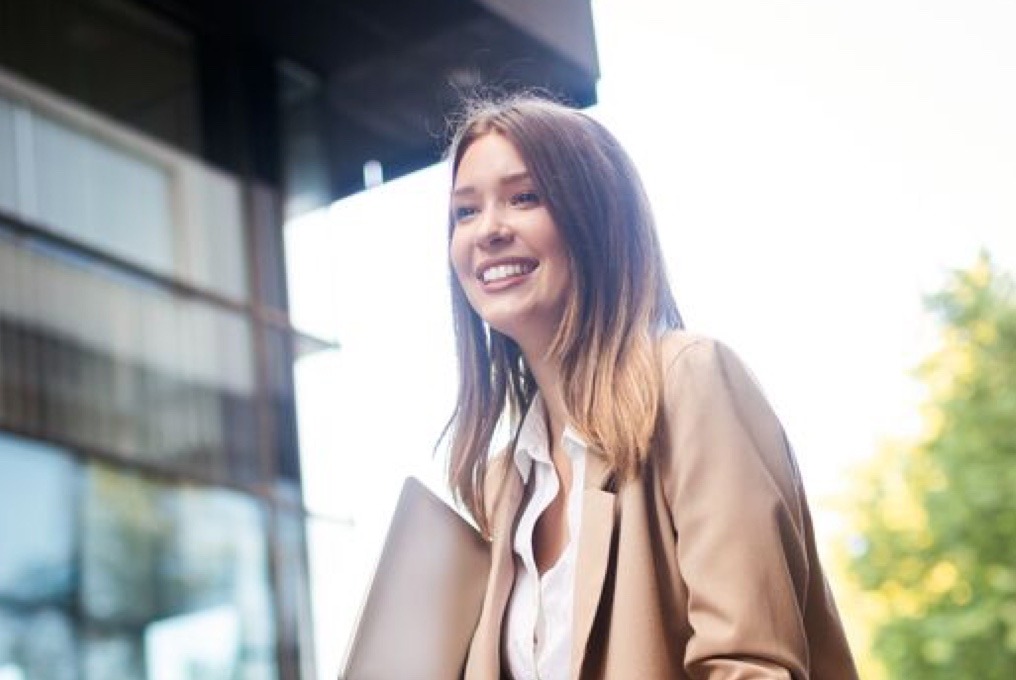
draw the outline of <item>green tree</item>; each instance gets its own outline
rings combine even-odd
[[[888,447],[862,474],[856,511],[861,535],[849,565],[873,619],[872,650],[891,679],[1010,680],[1016,677],[1016,295],[1012,278],[999,272],[985,253],[970,270],[954,273],[944,290],[928,301],[942,323],[942,344],[918,372],[930,393],[924,415],[926,433],[917,441]]]

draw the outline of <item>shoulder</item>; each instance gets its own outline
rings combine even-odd
[[[682,383],[697,382],[702,387],[709,387],[711,383],[720,382],[716,386],[737,387],[751,387],[755,390],[759,389],[756,379],[742,360],[729,346],[714,338],[682,330],[672,330],[662,336],[659,343],[660,364],[665,390],[671,392],[676,383],[679,387]]]
[[[681,330],[667,332],[660,340],[660,351],[663,391],[663,408],[668,417],[692,416],[696,414],[711,416],[717,420],[736,415],[757,425],[763,423],[779,425],[756,377],[733,349],[713,338]]]
[[[793,498],[798,481],[796,465],[781,424],[755,377],[736,353],[726,345],[714,339],[677,330],[661,338],[663,385],[662,415],[669,445],[659,452],[662,457],[659,461],[670,474],[693,473],[696,479],[703,470],[709,470],[708,476],[730,479],[754,474],[756,481],[766,480],[762,487],[779,489],[784,497]]]
[[[681,329],[675,329],[666,332],[659,340],[659,348],[665,375],[674,362],[691,353],[714,350],[720,343],[716,339]]]

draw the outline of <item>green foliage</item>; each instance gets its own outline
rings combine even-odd
[[[922,440],[886,449],[867,471],[859,493],[858,521],[863,535],[849,565],[867,600],[866,610],[874,619],[873,650],[892,679],[946,679],[1011,680],[1016,677],[1016,295],[1012,279],[998,272],[984,253],[974,267],[955,274],[945,289],[928,302],[942,321],[943,345],[919,370],[931,396],[924,415],[928,430]]]

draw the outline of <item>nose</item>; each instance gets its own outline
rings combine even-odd
[[[504,220],[496,206],[484,211],[481,217],[481,222],[476,232],[477,245],[486,249],[495,248],[510,243],[513,236],[510,226]]]

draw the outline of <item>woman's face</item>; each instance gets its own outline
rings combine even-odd
[[[450,243],[450,259],[457,277],[473,309],[493,328],[516,341],[524,353],[545,352],[556,333],[564,312],[572,280],[569,256],[558,230],[523,161],[513,144],[501,134],[492,132],[481,136],[470,144],[461,158],[451,198],[452,228]]]

